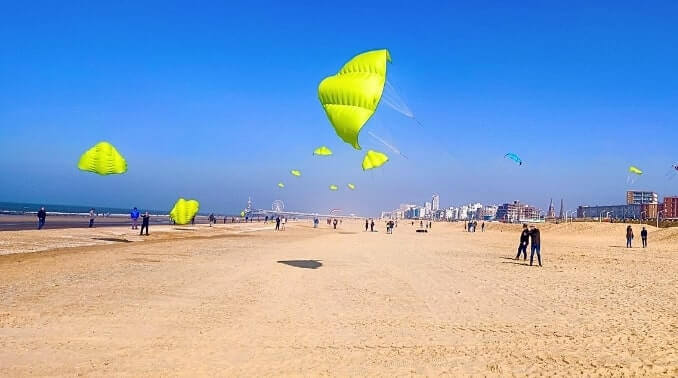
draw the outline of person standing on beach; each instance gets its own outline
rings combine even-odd
[[[633,231],[631,225],[628,225],[626,231],[627,248],[632,248],[632,241],[634,237]]]
[[[286,217],[283,217],[281,223],[282,223],[282,227],[281,230],[283,230],[284,232],[287,221]]]
[[[368,219],[365,219],[365,232],[367,232],[369,227],[369,223]]]
[[[481,227],[481,232],[484,232],[485,224],[486,223],[482,222]]]
[[[333,223],[333,228],[336,229],[337,227],[338,222],[336,218],[335,218],[332,223]]]
[[[531,241],[531,250],[530,267],[533,263],[533,258],[536,251],[538,261],[540,268],[542,265],[540,253],[540,230],[533,225],[530,230],[529,234]]]
[[[280,229],[280,224],[281,220],[279,216],[276,217],[276,222],[275,231],[279,231]]]
[[[94,221],[96,216],[95,209],[93,208],[91,208],[89,212],[89,228],[93,228],[94,224]]]
[[[138,229],[138,219],[140,215],[140,213],[136,207],[134,207],[131,212],[130,214],[131,222],[131,226],[133,230]]]
[[[142,224],[140,232],[140,235],[143,235],[144,229],[146,230],[146,236],[150,235],[149,234],[149,226],[150,216],[148,211],[146,211],[142,217]]]
[[[643,227],[641,233],[641,237],[643,249],[647,247],[647,237],[648,233],[645,227]]]
[[[47,213],[46,215],[45,207],[41,207],[39,211],[37,212],[38,222],[38,230],[40,230],[44,227]]]
[[[374,227],[375,223],[373,219],[371,219],[370,226],[370,231],[373,232],[374,232]]]
[[[520,236],[520,243],[518,248],[518,252],[514,260],[518,260],[522,251],[525,262],[526,259],[526,252],[529,239],[529,232],[527,224],[523,224],[523,229]]]

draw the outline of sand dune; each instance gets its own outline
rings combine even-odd
[[[0,253],[14,253],[0,257],[0,375],[343,375],[661,375],[678,376],[678,231],[650,228],[650,248],[624,249],[624,224],[579,223],[542,226],[544,268],[526,266],[523,261],[513,261],[519,226],[489,223],[487,232],[465,233],[462,224],[435,224],[429,234],[416,234],[411,226],[401,223],[394,235],[361,232],[362,224],[345,222],[338,231],[303,223],[288,225],[288,231],[275,233],[259,224],[196,227],[194,231],[158,226],[147,240],[122,229],[27,231],[3,233]]]

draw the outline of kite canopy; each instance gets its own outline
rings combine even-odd
[[[347,183],[347,187],[351,190],[353,190],[357,187],[354,184],[350,183],[348,185]]]
[[[325,146],[321,146],[314,150],[313,154],[319,156],[329,156],[333,154],[332,150]]]
[[[100,175],[121,174],[127,172],[127,164],[125,159],[117,150],[114,146],[107,142],[103,141],[97,144],[82,154],[78,163],[78,168],[81,170],[95,173]]]
[[[245,211],[241,211],[240,216],[243,217],[245,216]]]
[[[372,169],[377,168],[381,166],[386,163],[389,159],[387,155],[383,153],[376,151],[372,150],[368,150],[363,160],[362,165],[362,169],[366,171]]]
[[[329,185],[329,189],[333,191],[337,191],[338,190],[338,186],[333,184],[331,185]]]
[[[523,161],[522,160],[517,154],[513,153],[507,153],[504,157],[509,159],[512,160],[520,165],[522,165]]]
[[[301,172],[298,170],[291,170],[290,173],[294,176],[299,177],[301,176]]]
[[[368,51],[357,55],[344,65],[337,74],[326,78],[318,86],[318,96],[329,120],[338,136],[345,142],[351,145],[356,149],[361,149],[357,139],[361,129],[375,111],[381,99],[386,79],[387,62],[391,60],[387,49]]]
[[[644,172],[640,169],[634,166],[630,166],[628,170],[629,172],[637,175],[642,175],[643,173]]]
[[[280,188],[284,188],[286,186],[281,182],[280,182],[276,185]]]
[[[171,220],[172,218],[176,224],[183,225],[188,224],[199,211],[199,202],[196,200],[186,200],[183,198],[179,198],[170,213]]]

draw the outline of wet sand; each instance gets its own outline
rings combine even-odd
[[[487,232],[465,233],[462,224],[435,224],[430,233],[414,233],[414,228],[401,222],[394,235],[386,235],[382,223],[376,233],[363,232],[361,222],[345,222],[337,231],[303,222],[288,224],[287,232],[272,232],[272,225],[249,224],[185,227],[155,226],[147,238],[120,227],[2,232],[0,240],[0,376],[43,375],[341,375],[629,375],[678,376],[678,229],[650,229],[649,248],[625,249],[624,224],[580,223],[542,226],[543,269],[514,260],[519,231],[518,226],[491,224]]]

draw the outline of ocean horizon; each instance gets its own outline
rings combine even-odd
[[[78,205],[50,204],[27,203],[19,202],[0,202],[0,214],[9,215],[19,215],[36,213],[43,205],[47,212],[53,214],[73,215],[76,214],[85,214],[89,213],[90,209],[94,208],[97,214],[118,215],[128,215],[133,208],[123,208],[100,206]],[[146,209],[137,207],[140,212],[148,211],[152,215],[167,215],[169,210]]]

